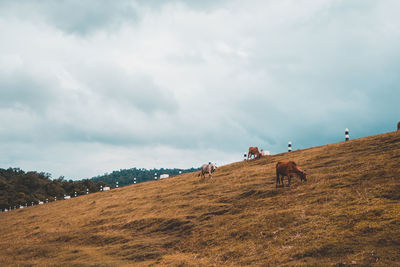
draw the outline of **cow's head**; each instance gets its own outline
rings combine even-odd
[[[307,174],[304,170],[300,170],[299,173],[298,173],[301,180],[302,181],[307,181],[306,177],[307,175]]]
[[[214,172],[217,168],[216,164],[212,164],[212,166],[211,171]]]

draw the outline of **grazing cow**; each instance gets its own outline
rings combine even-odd
[[[261,154],[258,149],[257,147],[249,147],[249,149],[247,159],[251,158],[253,155],[255,158],[259,158],[261,155]]]
[[[400,122],[398,122],[397,127],[397,131],[400,131]]]
[[[298,167],[296,163],[293,161],[279,161],[276,165],[276,187],[278,187],[278,184],[282,183],[282,187],[284,187],[284,176],[288,176],[288,186],[290,186],[291,178],[294,176],[299,176],[302,182],[303,180],[307,182],[306,176],[306,172]]]
[[[201,175],[202,179],[205,179],[205,174],[207,173],[209,174],[209,178],[212,178],[212,173],[216,170],[217,166],[214,164],[210,162],[207,164],[203,164],[201,168],[201,170],[199,176]]]

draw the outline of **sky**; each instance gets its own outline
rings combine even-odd
[[[0,168],[18,167],[23,169],[51,173],[53,178],[82,179],[121,169],[136,168],[192,168],[211,161],[221,165],[241,160],[249,146],[257,146],[274,154],[287,151],[287,145],[290,140],[294,150],[343,141],[345,128],[349,128],[352,139],[396,130],[400,115],[399,101],[400,97],[400,1],[394,0],[247,0],[121,0],[117,1],[97,0],[19,0],[0,0]]]

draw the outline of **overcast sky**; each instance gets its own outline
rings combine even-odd
[[[86,178],[125,168],[190,168],[211,161],[221,165],[242,159],[249,146],[257,146],[274,154],[286,151],[288,140],[297,149],[343,141],[345,127],[350,128],[350,138],[356,138],[395,130],[396,123],[400,120],[399,104],[400,94],[400,0],[338,0],[211,0],[193,1],[121,0],[117,1],[45,0],[0,0],[0,168],[19,167],[23,169],[48,172],[55,178],[62,175],[69,179]]]

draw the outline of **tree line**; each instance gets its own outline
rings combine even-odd
[[[194,168],[188,169],[153,169],[149,170],[141,168],[123,169],[89,179],[77,180],[65,180],[63,176],[53,180],[50,173],[32,171],[26,172],[18,168],[0,169],[0,209],[3,210],[12,207],[17,207],[27,205],[32,205],[32,201],[36,205],[40,201],[54,201],[55,198],[59,199],[63,199],[65,195],[74,196],[76,191],[77,196],[86,194],[87,190],[91,193],[100,191],[100,188],[106,186],[115,187],[117,181],[120,187],[133,184],[136,177],[136,183],[146,182],[154,179],[155,176],[159,177],[162,173],[171,176],[177,175],[181,173],[192,172],[198,170]]]
[[[107,184],[101,181],[95,182],[89,179],[82,180],[78,181],[66,180],[62,177],[55,179],[51,179],[51,174],[42,172],[38,172],[32,171],[26,172],[18,168],[11,168],[7,169],[0,169],[0,209],[7,209],[11,207],[27,204],[31,206],[33,201],[36,205],[40,201],[44,201],[48,198],[48,201],[54,201],[55,198],[59,199],[63,199],[64,195],[69,195],[71,196],[75,194],[80,195],[86,194],[86,190],[89,189],[89,192],[95,192],[100,190],[100,186],[107,186]]]

